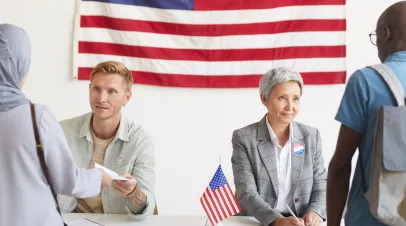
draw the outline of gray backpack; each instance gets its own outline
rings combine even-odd
[[[370,184],[365,196],[369,203],[371,213],[377,220],[387,225],[406,226],[406,136],[406,119],[405,92],[399,80],[392,70],[384,64],[369,66],[379,73],[387,84],[396,100],[398,106],[383,106],[379,108],[375,131],[373,147]]]

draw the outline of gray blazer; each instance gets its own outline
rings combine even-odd
[[[278,194],[278,180],[276,164],[276,157],[275,153],[271,151],[271,138],[266,123],[266,116],[260,121],[255,123],[234,131],[232,137],[233,153],[231,158],[237,198],[244,215],[253,216],[257,219],[264,225],[269,225],[282,215],[274,210],[277,202]],[[321,140],[318,130],[300,123],[292,122],[293,133],[294,137],[294,144],[298,143],[304,145],[305,149],[304,153],[298,154],[293,151],[293,146],[291,153],[292,187],[294,190],[293,200],[294,206],[293,210],[298,217],[303,217],[305,213],[312,211],[317,212],[325,221],[326,215],[326,180],[327,174],[323,162]]]

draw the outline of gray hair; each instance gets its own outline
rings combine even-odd
[[[263,96],[268,103],[269,99],[269,96],[274,86],[278,85],[278,84],[286,82],[291,81],[297,82],[299,85],[301,90],[301,94],[302,94],[303,86],[303,80],[301,76],[298,72],[292,70],[286,67],[278,67],[270,70],[265,73],[261,78],[259,84],[259,88],[261,96]]]

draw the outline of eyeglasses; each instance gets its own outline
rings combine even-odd
[[[376,35],[376,31],[383,27],[385,24],[381,24],[383,25],[378,26],[375,30],[370,33],[369,36],[371,43],[376,46],[376,41],[377,37]]]
[[[376,32],[374,31],[370,33],[369,36],[371,42],[375,47],[376,45]]]

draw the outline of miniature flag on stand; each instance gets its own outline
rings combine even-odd
[[[207,187],[200,200],[208,218],[213,226],[218,224],[225,219],[240,212],[241,209],[229,185],[221,168],[220,164],[213,178],[210,182],[208,187]]]

